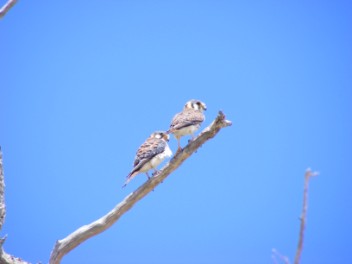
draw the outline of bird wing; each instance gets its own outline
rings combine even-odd
[[[164,141],[160,139],[154,138],[148,138],[139,148],[137,151],[133,166],[135,166],[134,167],[130,173],[126,176],[126,180],[124,185],[122,186],[124,187],[126,186],[133,176],[132,175],[140,169],[149,161],[154,157],[164,151],[167,143]]]
[[[203,113],[199,111],[189,110],[188,111],[184,111],[179,113],[175,115],[171,123],[169,131],[173,132],[172,131],[181,129],[188,126],[195,125],[202,123],[204,121],[204,117]]]
[[[136,154],[136,156],[134,162],[134,168],[131,173],[135,172],[136,171],[141,168],[145,164],[157,155],[161,153],[165,150],[166,142],[160,139],[154,138],[148,138],[139,148]]]

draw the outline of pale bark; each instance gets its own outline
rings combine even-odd
[[[0,18],[4,17],[9,10],[16,4],[17,0],[8,0],[3,6],[0,10]]]
[[[232,123],[225,119],[225,115],[220,111],[218,115],[211,125],[204,129],[199,136],[192,141],[172,158],[168,164],[164,166],[158,174],[146,182],[135,191],[126,196],[124,200],[118,204],[108,213],[97,220],[87,225],[82,226],[65,238],[57,241],[51,254],[49,264],[59,264],[63,256],[88,239],[104,231],[114,224],[119,218],[136,204],[140,200],[153,190],[167,177],[175,170],[190,156],[207,141],[212,138],[223,128],[231,125]]]
[[[6,214],[5,199],[5,185],[4,180],[3,163],[1,147],[0,148],[0,232],[4,223]],[[6,239],[6,236],[2,238],[0,238],[0,264],[25,264],[29,263],[25,261],[19,258],[18,258],[6,253],[3,249],[3,245]]]
[[[318,173],[317,172],[313,172],[309,169],[308,168],[305,174],[305,178],[303,194],[303,199],[302,212],[300,218],[300,223],[299,240],[298,242],[294,264],[299,264],[300,262],[302,252],[303,248],[304,235],[305,231],[307,217],[308,203],[308,193],[309,181],[311,177],[318,175]]]
[[[306,171],[305,176],[303,194],[303,199],[302,210],[300,218],[300,222],[299,239],[297,247],[296,252],[294,263],[295,264],[299,264],[300,262],[301,256],[303,249],[303,244],[306,225],[307,218],[308,202],[308,190],[310,178],[318,175],[318,172],[313,172],[308,168]],[[272,258],[275,264],[276,264],[280,263],[276,260],[279,259],[286,264],[290,264],[289,258],[286,256],[281,254],[274,248],[272,251]]]
[[[5,200],[5,195],[4,197],[5,191],[4,175],[3,170],[3,163],[1,147],[0,148],[0,230],[1,230],[5,220],[6,213]]]

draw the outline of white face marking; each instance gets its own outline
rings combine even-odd
[[[204,112],[202,111],[206,110],[206,106],[203,102],[196,100],[193,100],[189,101],[185,104],[184,109],[192,109],[194,110]]]
[[[155,138],[161,139],[159,138],[163,137],[159,134],[155,134]]]
[[[185,108],[190,109],[194,109],[194,106],[193,101],[188,101],[185,105],[184,109]]]
[[[199,110],[199,105],[197,103],[193,103],[192,105],[193,109],[198,110]]]

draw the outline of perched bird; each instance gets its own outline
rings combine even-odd
[[[162,131],[156,131],[150,135],[148,139],[141,145],[137,151],[134,162],[132,171],[127,175],[125,183],[122,187],[125,187],[131,179],[135,177],[137,174],[145,172],[149,180],[150,177],[148,173],[149,169],[154,169],[155,172],[152,174],[157,173],[156,167],[167,157],[171,157],[172,153],[167,143],[169,140],[169,136],[166,132]]]
[[[175,115],[171,123],[170,128],[166,133],[173,133],[178,142],[178,148],[177,153],[182,149],[180,145],[180,137],[187,135],[191,135],[194,139],[194,132],[199,129],[201,124],[205,119],[205,115],[204,117],[203,111],[207,109],[205,103],[198,100],[189,100],[185,105],[183,111]]]

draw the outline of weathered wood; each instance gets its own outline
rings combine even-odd
[[[6,2],[0,10],[0,18],[4,17],[9,10],[16,4],[17,0],[8,0],[10,1]]]
[[[118,204],[108,213],[97,220],[87,225],[82,226],[65,238],[57,241],[52,251],[49,263],[52,264],[59,264],[64,255],[65,255],[73,249],[88,239],[104,231],[114,224],[119,218],[136,204],[140,200],[153,190],[159,184],[175,170],[200,147],[207,141],[212,138],[223,128],[231,125],[232,123],[225,119],[225,115],[220,111],[218,115],[211,125],[206,128],[192,141],[172,158],[169,163],[163,167],[156,177],[153,177],[136,190],[125,197],[123,201]]]
[[[3,161],[1,147],[0,148],[0,230],[1,230],[4,223],[6,214],[5,197],[5,185],[4,178],[3,165]],[[0,264],[27,264],[29,263],[19,258],[13,256],[7,253],[3,250],[3,245],[6,239],[6,236],[2,238],[0,238]]]
[[[300,218],[300,225],[299,238],[295,257],[294,264],[299,264],[300,262],[302,252],[303,248],[304,235],[305,231],[307,217],[308,203],[308,193],[309,181],[311,177],[319,175],[318,174],[318,172],[313,172],[309,169],[308,168],[305,174],[304,188],[303,193],[303,199],[302,212]]]

